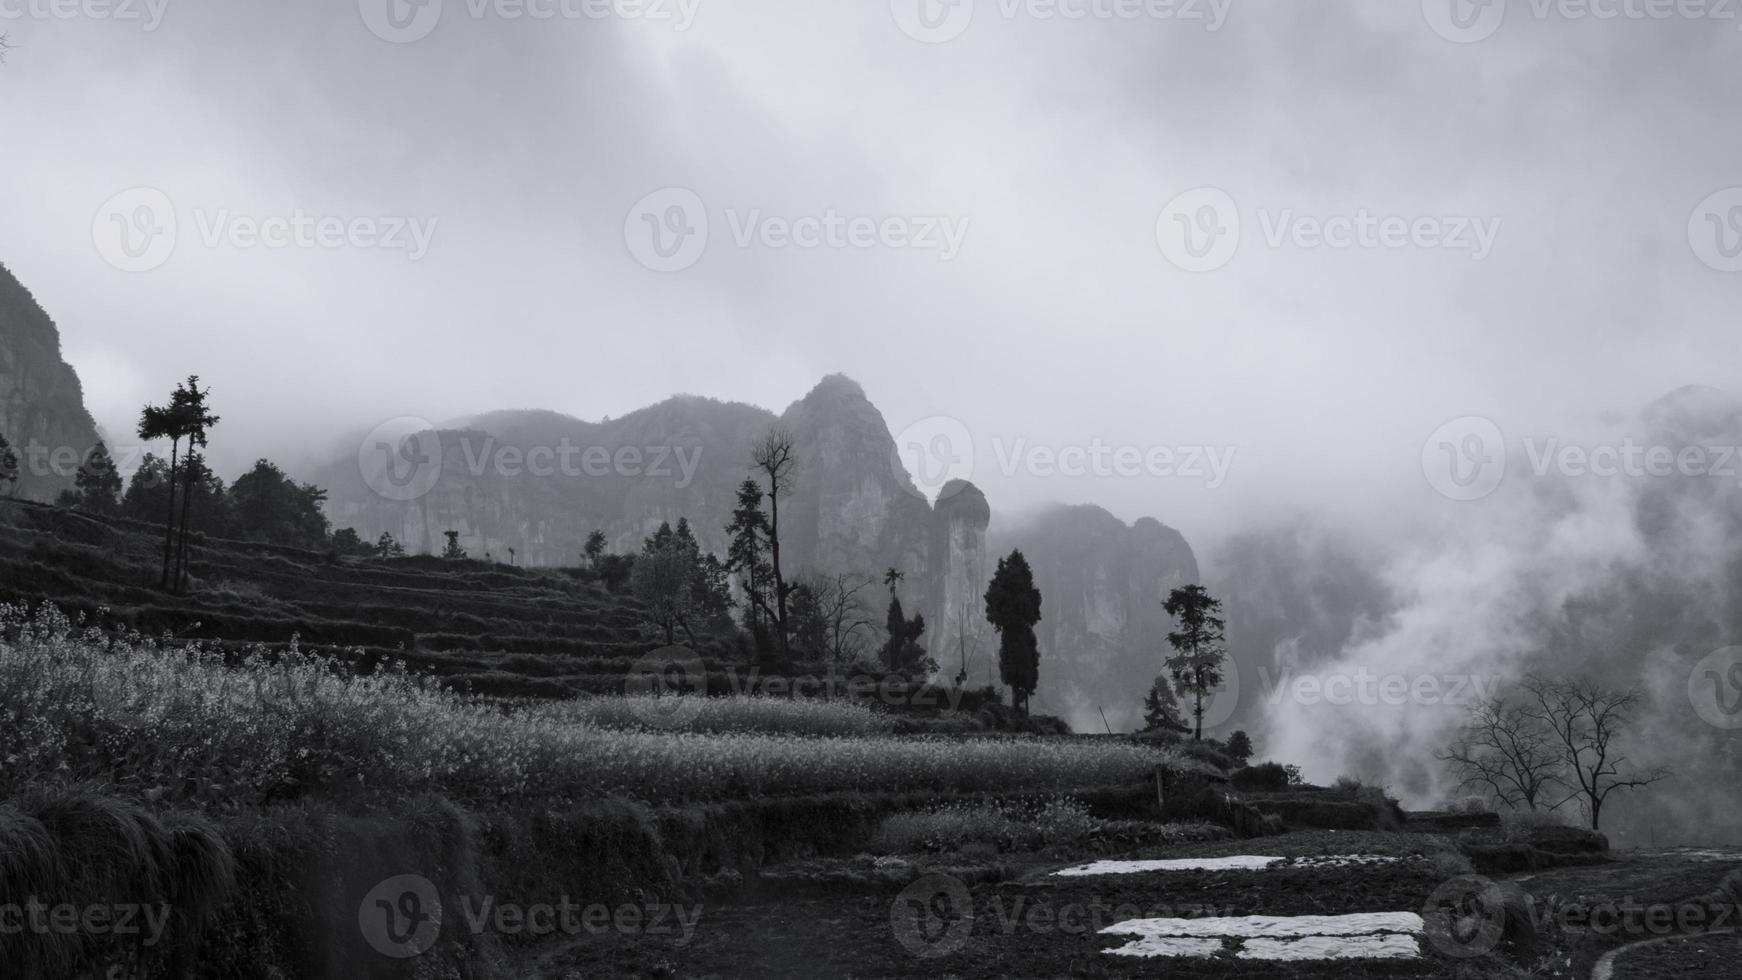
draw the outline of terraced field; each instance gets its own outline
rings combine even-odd
[[[162,529],[130,521],[109,520],[19,501],[0,501],[0,600],[32,604],[45,601],[113,627],[184,639],[282,645],[295,636],[308,647],[360,660],[365,668],[391,658],[486,695],[562,698],[583,692],[619,691],[633,659],[655,646],[643,633],[641,609],[631,596],[609,593],[586,570],[527,569],[477,561],[449,562],[427,556],[385,560],[324,554],[245,542],[205,539],[191,548],[192,587],[188,596],[171,596],[157,588]],[[700,644],[709,669],[724,669],[725,640],[709,636]]]

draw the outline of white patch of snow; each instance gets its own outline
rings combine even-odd
[[[1299,868],[1331,868],[1394,863],[1401,859],[1391,856],[1350,854],[1291,858],[1243,855],[1229,857],[1126,861],[1103,860],[1054,872],[1054,876],[1067,877],[1169,872],[1215,871],[1259,871],[1285,866]]]
[[[1289,939],[1248,939],[1236,956],[1241,959],[1294,961],[1309,961],[1363,959],[1414,959],[1420,956],[1419,943],[1413,936],[1393,935],[1313,936]]]
[[[1132,861],[1097,861],[1087,865],[1069,868],[1054,872],[1055,876],[1066,877],[1184,871],[1262,870],[1281,863],[1286,859],[1275,856],[1233,856],[1235,857]]]
[[[1102,930],[1102,934],[1154,937],[1203,937],[1270,938],[1316,936],[1359,936],[1377,933],[1419,934],[1424,926],[1421,916],[1413,912],[1361,913],[1335,916],[1315,915],[1288,917],[1267,916],[1139,919],[1121,922]]]
[[[1178,957],[1210,958],[1220,953],[1223,943],[1221,939],[1207,938],[1152,937],[1135,940],[1122,947],[1106,951],[1112,955],[1147,958]]]

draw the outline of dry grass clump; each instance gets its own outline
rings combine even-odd
[[[0,897],[25,911],[17,929],[0,930],[0,976],[26,978],[71,976],[116,966],[181,964],[218,908],[229,898],[235,879],[235,858],[216,830],[204,821],[183,815],[161,818],[149,811],[79,787],[51,787],[31,790],[12,802],[0,804]],[[54,916],[32,917],[28,907],[39,904],[48,909],[74,909],[81,923],[93,913],[108,925],[102,930],[56,928]],[[164,928],[160,935],[152,926],[153,919]]]

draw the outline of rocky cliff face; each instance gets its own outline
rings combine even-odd
[[[84,405],[81,384],[74,370],[62,359],[57,327],[24,286],[0,264],[0,433],[10,442],[19,459],[20,480],[13,492],[32,499],[50,500],[68,486],[85,453],[99,440],[95,425]]]
[[[1078,731],[1103,730],[1102,711],[1114,732],[1138,727],[1142,698],[1170,653],[1165,638],[1172,624],[1160,605],[1172,588],[1198,581],[1199,571],[1195,554],[1179,532],[1147,517],[1129,526],[1098,506],[1073,506],[1048,509],[1020,526],[994,532],[993,556],[1018,548],[1027,556],[1043,596],[1041,624],[1036,628],[1041,650],[1040,687],[1035,696],[1035,710],[1064,716]]]

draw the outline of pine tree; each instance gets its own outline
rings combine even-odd
[[[999,635],[1000,680],[1012,689],[1014,704],[1026,715],[1029,701],[1038,685],[1039,650],[1033,627],[1041,620],[1041,594],[1034,584],[1032,570],[1022,553],[1018,550],[1000,560],[985,596],[987,619]]]
[[[725,566],[729,572],[738,576],[740,585],[745,595],[745,626],[757,640],[759,648],[765,639],[764,618],[773,621],[775,617],[770,602],[769,592],[772,579],[772,569],[766,557],[765,539],[768,531],[768,522],[762,507],[763,492],[755,479],[747,479],[740,484],[731,523],[723,529],[731,536]]]
[[[1193,698],[1194,740],[1202,740],[1204,701],[1222,681],[1225,621],[1217,615],[1222,603],[1215,599],[1199,584],[1174,589],[1163,604],[1167,613],[1178,621],[1179,629],[1168,634],[1168,641],[1177,653],[1164,662],[1180,690]]]
[[[76,491],[73,496],[74,506],[92,512],[102,514],[113,514],[119,509],[122,490],[122,479],[107,448],[102,442],[98,442],[86,455],[74,477]]]
[[[1190,730],[1181,719],[1178,701],[1165,675],[1157,676],[1144,699],[1144,732],[1170,731],[1182,733]]]

